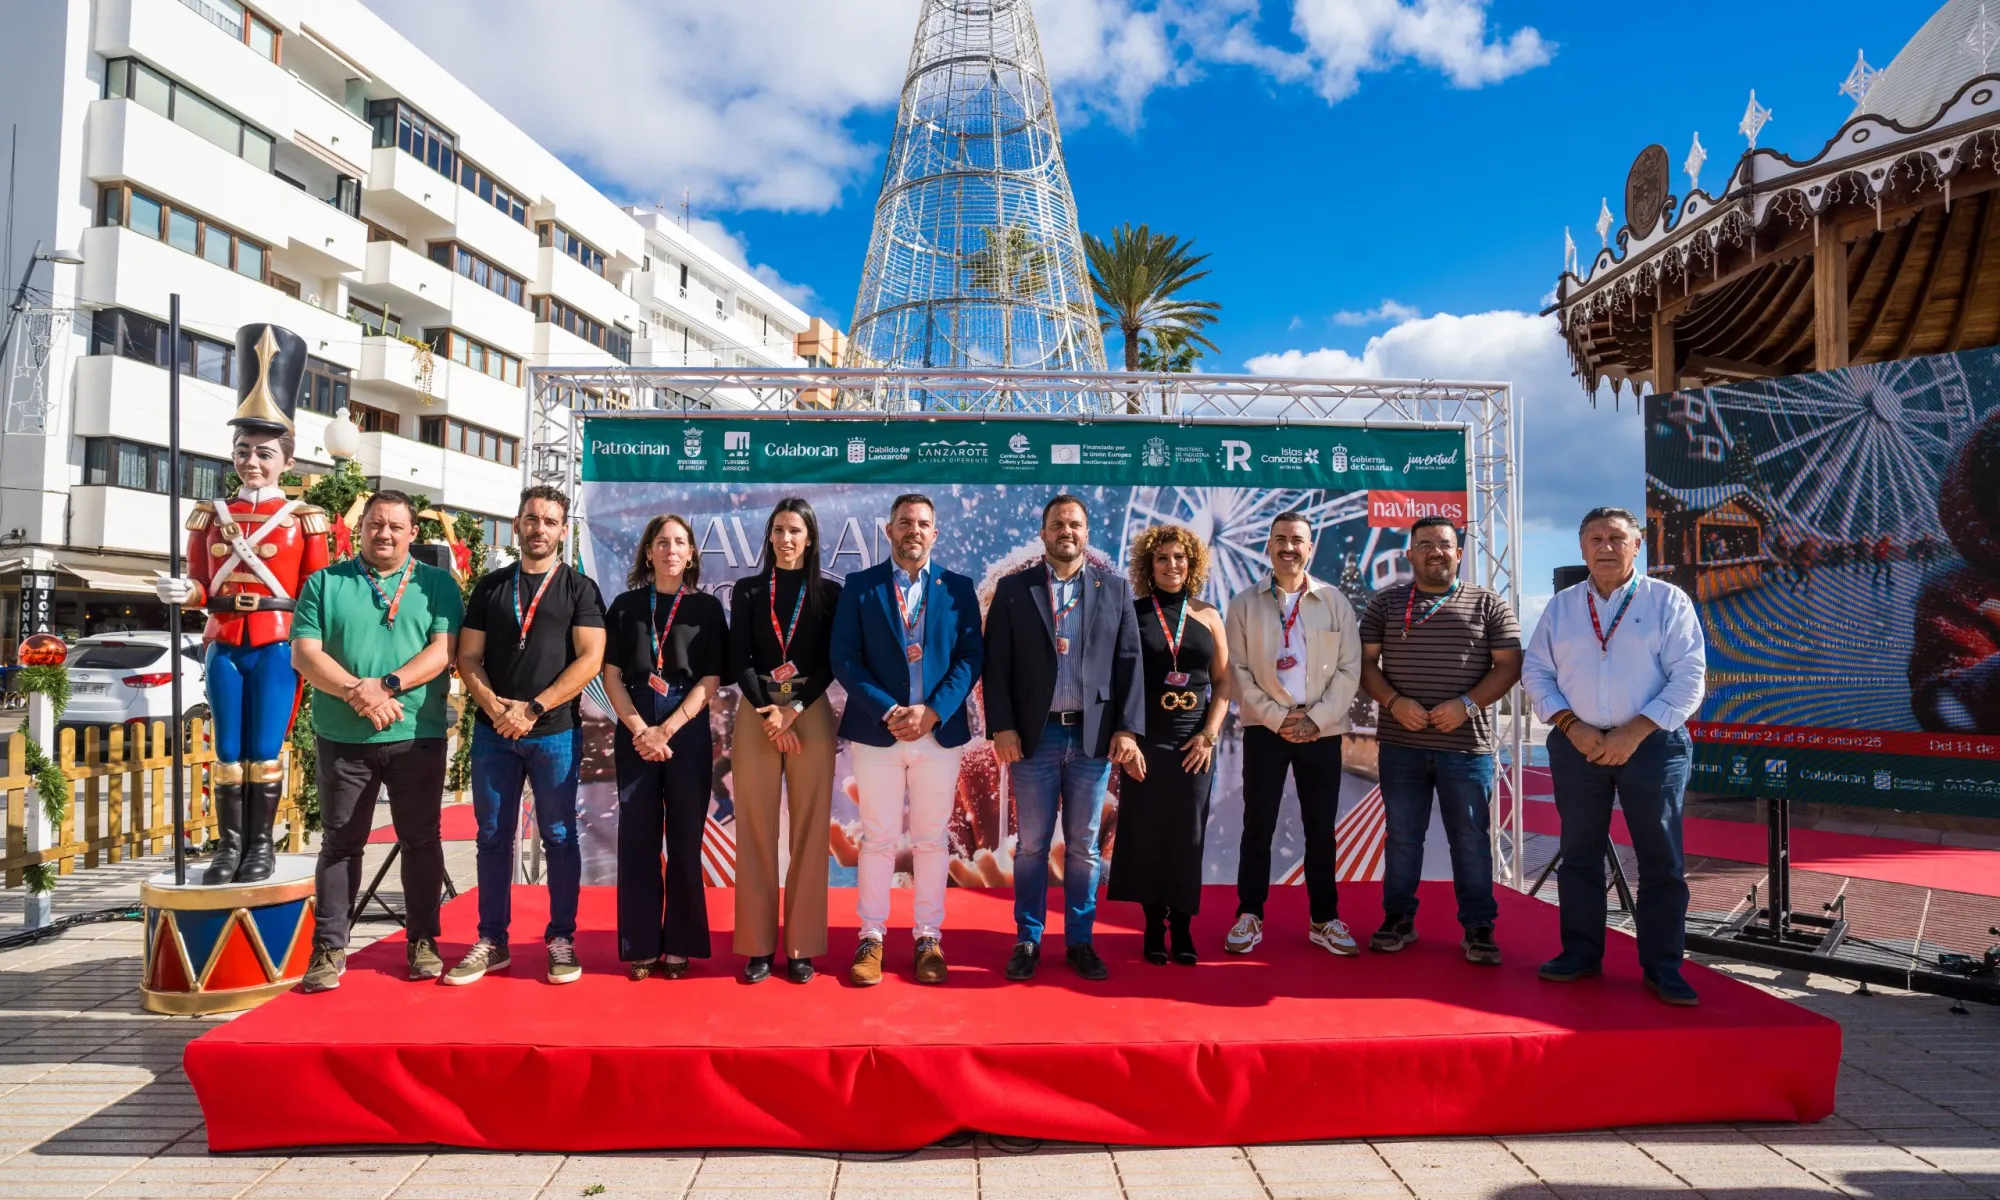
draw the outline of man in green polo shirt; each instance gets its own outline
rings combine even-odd
[[[299,990],[328,991],[339,984],[377,794],[386,789],[399,845],[407,916],[407,966],[412,980],[437,979],[444,969],[436,944],[444,869],[439,812],[446,773],[449,674],[464,611],[461,591],[450,573],[410,557],[417,530],[415,503],[403,492],[388,490],[373,494],[363,509],[357,535],[357,557],[313,574],[297,598],[293,627],[293,664],[310,687],[317,759],[316,778],[324,832],[316,866],[316,921],[313,956]]]

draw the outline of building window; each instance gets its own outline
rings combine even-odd
[[[399,337],[403,335],[399,314],[358,299],[351,297],[347,317],[364,327],[367,336],[384,336]]]
[[[524,227],[528,224],[527,205],[521,195],[495,179],[481,168],[461,158],[459,162],[459,181],[464,188],[478,196]]]
[[[302,298],[301,284],[297,281],[274,273],[268,278],[271,285],[282,293],[295,300]]]
[[[372,432],[396,435],[400,434],[400,416],[396,413],[358,402],[352,402],[348,404],[350,418],[364,432]]]
[[[534,309],[538,321],[557,325],[625,362],[631,362],[630,332],[618,326],[608,327],[595,319],[572,308],[557,298],[544,295],[535,298]]]
[[[540,244],[545,247],[554,247],[600,276],[605,276],[605,255],[556,222],[546,220],[538,225]]]
[[[521,385],[522,364],[519,358],[494,349],[453,329],[426,330],[426,339],[432,346],[435,353],[463,366],[490,376],[510,385]]]
[[[424,417],[420,424],[420,439],[423,443],[509,466],[518,465],[518,439],[446,417]]]
[[[112,354],[164,368],[168,365],[168,330],[165,322],[127,310],[107,309],[93,314],[91,354]],[[180,368],[182,373],[226,387],[233,386],[234,345],[184,330],[181,335]]]
[[[163,240],[176,248],[203,257],[210,262],[260,282],[267,282],[268,253],[265,247],[199,215],[178,208],[174,204],[123,185],[107,185],[100,198],[100,221],[106,225],[121,225],[148,238]]]
[[[113,438],[90,438],[85,440],[84,484],[91,486],[109,486],[169,495],[168,451],[164,448]],[[231,469],[230,464],[218,459],[182,452],[180,496],[189,499],[206,500],[220,496],[224,478]]]
[[[450,242],[439,242],[430,244],[429,253],[434,261],[517,304],[526,306],[525,281],[456,243]]]
[[[274,63],[281,63],[281,34],[275,27],[235,0],[180,0],[183,4],[235,39],[244,43],[260,56]]]
[[[367,241],[371,243],[378,242],[390,242],[407,246],[407,239],[403,236],[372,220],[362,218],[363,222],[367,229]]]
[[[440,174],[453,179],[459,178],[455,134],[432,121],[425,115],[399,100],[370,101],[367,111],[373,133],[372,143],[375,148],[396,146]]]
[[[334,416],[341,407],[348,406],[351,374],[348,368],[309,355],[299,402],[299,408],[328,416]]]
[[[129,98],[265,171],[272,170],[274,138],[241,119],[233,113],[134,58],[120,58],[107,63],[105,94],[108,98]]]

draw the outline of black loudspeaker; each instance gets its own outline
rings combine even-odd
[[[1589,578],[1589,568],[1582,565],[1567,565],[1555,568],[1553,575],[1554,590],[1558,593]]]
[[[454,570],[451,548],[446,545],[434,543],[416,543],[411,546],[411,556],[420,562],[448,571]]]

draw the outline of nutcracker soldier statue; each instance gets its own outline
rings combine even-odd
[[[292,420],[307,364],[306,343],[294,333],[274,325],[254,324],[239,329],[235,357],[240,406],[232,419],[232,465],[242,485],[235,496],[202,502],[188,517],[187,576],[160,578],[155,589],[163,602],[206,612],[206,693],[212,717],[216,760],[210,777],[221,846],[201,877],[204,884],[252,883],[271,876],[275,863],[272,830],[284,782],[280,757],[295,715],[300,683],[290,661],[292,611],[305,579],[328,563],[326,512],[285,496],[279,484],[294,464],[295,434]]]

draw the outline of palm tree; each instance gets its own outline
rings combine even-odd
[[[1134,229],[1129,223],[1114,229],[1109,244],[1089,233],[1083,234],[1103,331],[1118,329],[1124,338],[1125,369],[1134,373],[1143,369],[1142,352],[1149,332],[1157,339],[1169,329],[1182,347],[1197,345],[1219,354],[1218,348],[1200,331],[1216,320],[1221,304],[1212,301],[1183,299],[1179,292],[1209,275],[1202,267],[1208,256],[1191,253],[1192,243],[1171,235],[1156,234],[1143,224]]]
[[[1045,291],[1050,277],[1051,257],[1048,247],[1039,242],[1027,228],[1019,225],[981,228],[984,245],[965,257],[965,266],[970,274],[973,291],[999,297],[1002,316],[1003,366],[1012,367],[1013,304],[1033,300]]]
[[[1142,338],[1138,366],[1141,371],[1163,373],[1191,373],[1202,354],[1201,350],[1190,343],[1186,331],[1180,326],[1161,326]]]

